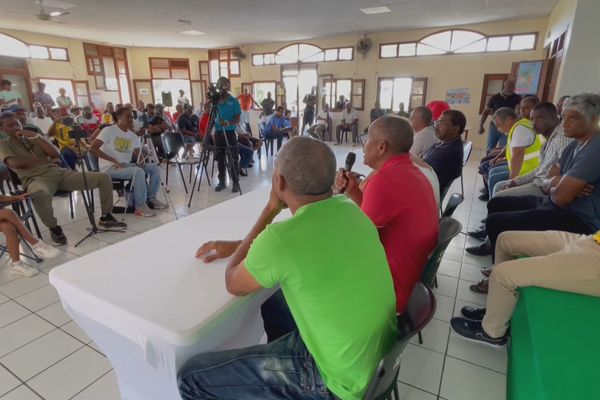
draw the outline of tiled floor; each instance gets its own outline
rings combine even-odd
[[[167,223],[236,196],[228,191],[215,193],[203,182],[200,192],[195,193],[191,208],[187,207],[187,197],[177,172],[174,167],[170,172],[170,200],[175,209],[161,212],[155,217],[143,219],[128,214],[125,218],[129,226],[126,233],[102,233],[86,241],[76,249],[73,245],[87,233],[88,223],[81,199],[77,199],[75,219],[70,219],[67,199],[55,199],[55,210],[69,240],[59,257],[37,265],[43,272],[33,278],[14,278],[6,268],[7,255],[0,260],[0,400],[120,400],[115,376],[108,361],[94,344],[64,311],[56,292],[48,283],[48,272],[54,267],[67,261]],[[485,304],[485,297],[470,293],[467,285],[481,278],[479,268],[490,263],[489,259],[464,255],[464,248],[474,242],[461,234],[451,244],[442,263],[438,276],[439,287],[435,290],[438,302],[435,317],[423,332],[424,343],[420,346],[415,337],[404,353],[400,376],[400,392],[402,400],[483,400],[505,399],[506,362],[506,350],[496,350],[462,340],[450,332],[448,320],[467,304]],[[455,217],[464,224],[463,230],[477,226],[485,214],[484,204],[477,200],[475,175],[477,154],[474,155],[465,173],[466,201],[455,211]],[[270,185],[271,160],[263,157],[262,164],[256,165],[242,181],[242,190],[249,191]],[[342,159],[349,149],[345,147],[335,147],[336,154]],[[45,238],[49,242],[48,232],[43,232]],[[453,191],[461,191],[458,183]]]

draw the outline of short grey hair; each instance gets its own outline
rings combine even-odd
[[[588,93],[585,93],[569,97],[565,100],[563,107],[563,112],[567,110],[573,110],[578,112],[584,116],[588,121],[592,121],[594,118],[598,118],[600,115],[600,95],[596,94]]]
[[[281,149],[275,162],[275,169],[285,180],[291,192],[298,195],[321,195],[327,193],[332,187],[335,179],[336,169],[336,159],[334,154],[328,145],[318,140],[307,137],[296,137],[289,140]]]
[[[410,123],[407,119],[397,116],[391,115],[387,115],[376,120],[370,128],[377,133],[377,137],[388,143],[392,151],[397,154],[406,153],[409,151],[412,146],[414,137],[413,129]]]
[[[507,107],[502,107],[495,112],[493,116],[493,121],[498,120],[502,122],[504,122],[508,119],[510,118],[514,120],[518,120],[518,116],[514,109]]]
[[[413,113],[418,112],[420,117],[423,119],[426,124],[430,125],[432,121],[433,117],[433,113],[432,112],[428,107],[423,106],[419,106],[413,109]]]

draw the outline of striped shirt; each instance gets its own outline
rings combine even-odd
[[[516,186],[519,186],[531,183],[537,187],[541,187],[543,180],[547,178],[547,174],[551,167],[559,162],[559,160],[565,148],[571,143],[573,139],[564,136],[562,126],[561,124],[558,124],[547,141],[542,147],[540,157],[540,165],[535,169],[527,174],[514,179]]]

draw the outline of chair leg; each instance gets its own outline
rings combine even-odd
[[[72,193],[69,193],[70,212],[71,219],[74,219],[73,199]]]
[[[461,172],[461,193],[464,197],[464,181],[462,171]]]
[[[182,181],[184,185],[185,192],[187,195],[188,191],[187,186],[185,182],[185,177],[184,177],[181,165],[178,161],[177,164],[180,174]]]
[[[419,344],[423,344],[422,332],[420,331],[419,330],[418,335]]]
[[[395,398],[395,400],[400,400],[400,398],[398,388],[398,384],[396,380],[396,384],[394,386],[393,390],[393,394]]]
[[[438,285],[437,276],[434,277],[434,282],[433,286],[434,288],[438,288]]]
[[[167,159],[166,166],[166,173],[165,184],[168,188],[169,172],[169,164],[170,164],[168,160]]]

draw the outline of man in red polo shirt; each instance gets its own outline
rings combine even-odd
[[[238,96],[237,98],[240,103],[241,111],[242,111],[241,118],[241,124],[245,131],[252,133],[250,125],[250,111],[253,105],[260,109],[260,107],[253,97],[249,92],[247,88],[245,88],[243,93]]]
[[[412,145],[413,137],[412,128],[407,120],[394,116],[384,116],[373,122],[369,128],[368,137],[364,147],[364,163],[374,170],[365,181],[360,184],[354,174],[339,170],[336,179],[336,189],[345,189],[345,194],[357,203],[378,229],[379,233],[393,277],[397,301],[397,313],[403,312],[414,286],[420,279],[423,268],[429,255],[436,245],[439,227],[438,210],[432,187],[427,178],[410,159],[409,151]]]

